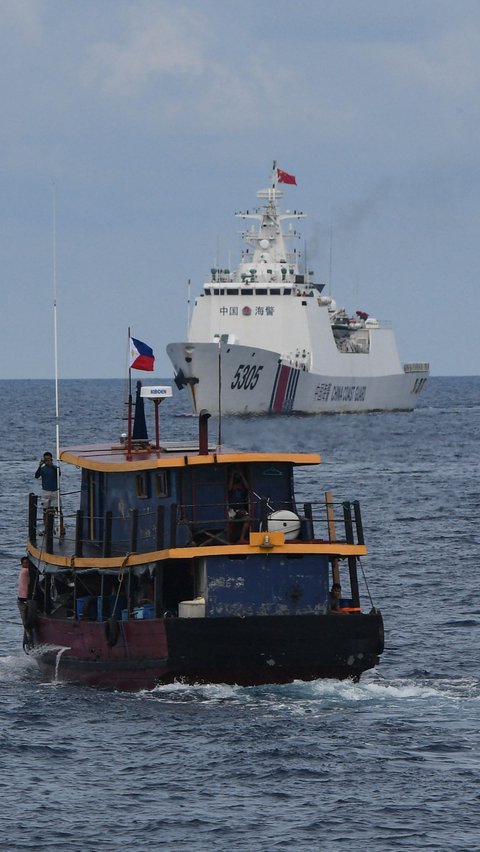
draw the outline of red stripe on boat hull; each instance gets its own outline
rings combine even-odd
[[[273,403],[270,410],[274,413],[282,413],[288,384],[291,371],[290,367],[283,365],[280,368],[276,385]]]

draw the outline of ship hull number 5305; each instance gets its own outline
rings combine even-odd
[[[263,369],[263,365],[248,365],[240,364],[236,371],[231,385],[231,389],[238,389],[253,390],[257,384],[260,374]]]

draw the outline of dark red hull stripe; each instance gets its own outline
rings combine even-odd
[[[299,378],[300,372],[299,370],[283,365],[279,364],[275,378],[269,410],[273,413],[285,413],[292,410]]]

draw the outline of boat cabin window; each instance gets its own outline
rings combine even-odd
[[[241,290],[241,295],[244,296],[252,296],[253,294],[253,289],[251,288],[247,288],[249,289],[245,289]]]
[[[290,289],[292,288],[284,288],[284,292],[283,290],[284,295],[291,295],[292,290]]]
[[[150,497],[150,478],[148,472],[141,472],[136,475],[136,494],[138,498],[146,499]]]
[[[269,292],[267,288],[256,288],[255,293],[257,295],[268,295],[268,291]]]
[[[160,471],[155,474],[155,493],[157,497],[164,497],[168,496],[168,484],[166,471]]]
[[[271,288],[270,291],[270,295],[280,295],[281,293],[280,289],[278,288]]]

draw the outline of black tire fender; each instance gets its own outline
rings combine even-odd
[[[120,631],[119,624],[117,620],[112,616],[104,622],[104,630],[106,642],[109,647],[115,646],[118,640]]]
[[[35,600],[30,599],[25,602],[25,607],[23,620],[24,626],[29,631],[37,627],[38,619],[37,604]]]

